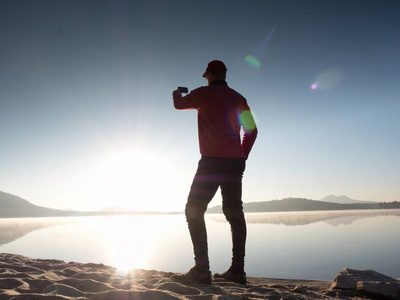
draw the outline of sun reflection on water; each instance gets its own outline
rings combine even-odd
[[[126,275],[134,269],[146,269],[150,267],[152,256],[155,252],[159,252],[160,245],[165,245],[165,240],[170,238],[171,230],[175,226],[182,226],[182,222],[181,218],[171,218],[171,216],[155,215],[135,215],[123,217],[119,216],[113,223],[112,227],[107,229],[103,232],[104,236],[104,242],[108,244],[109,252],[109,263],[116,268],[118,273]],[[164,224],[166,222],[175,224]]]

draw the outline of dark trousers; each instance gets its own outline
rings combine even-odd
[[[207,233],[204,219],[204,215],[211,200],[220,186],[223,201],[222,205],[224,214],[231,227],[232,239],[232,268],[240,271],[244,269],[245,246],[246,240],[246,224],[243,211],[242,200],[242,179],[245,168],[245,158],[236,158],[232,159],[224,158],[202,157],[199,162],[197,171],[194,178],[188,198],[185,211],[187,221],[193,245],[196,265],[202,267],[209,268]]]

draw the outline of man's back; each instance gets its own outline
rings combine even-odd
[[[174,104],[177,109],[198,109],[198,126],[200,150],[201,154],[205,156],[229,158],[241,158],[246,156],[242,149],[242,143],[240,137],[240,132],[242,124],[240,118],[244,111],[249,111],[246,99],[236,91],[227,86],[226,81],[215,81],[207,87],[203,87],[193,90],[191,93],[184,97],[174,99]]]

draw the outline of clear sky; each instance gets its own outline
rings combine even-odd
[[[15,194],[37,205],[64,209],[95,210],[112,205],[148,210],[183,210],[200,154],[198,150],[196,111],[178,111],[173,108],[171,93],[178,86],[187,86],[190,90],[206,84],[202,76],[208,62],[215,59],[223,60],[228,68],[227,83],[245,96],[257,120],[259,135],[248,161],[244,179],[243,202],[274,200],[289,197],[302,197],[318,200],[330,194],[346,195],[354,199],[374,201],[400,201],[400,99],[400,2],[385,0],[300,0],[220,1],[138,0],[134,1],[98,0],[0,0],[0,191]],[[210,206],[220,204],[217,196]]]

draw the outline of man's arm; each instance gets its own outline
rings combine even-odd
[[[252,114],[251,113],[250,109],[247,110],[244,110],[241,114],[240,118],[242,127],[243,127],[244,133],[242,141],[242,149],[245,155],[246,161],[254,144],[258,134],[258,130]]]
[[[196,97],[192,94],[194,93],[189,93],[189,94],[183,97],[181,92],[179,90],[175,90],[172,94],[174,103],[174,107],[179,110],[188,109],[193,109],[197,108],[195,104],[196,102]]]

